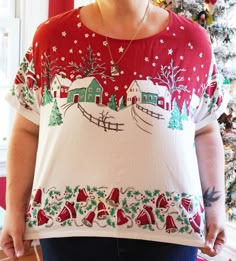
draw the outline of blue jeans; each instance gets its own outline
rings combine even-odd
[[[197,248],[195,247],[186,246],[141,240],[129,239],[106,238],[98,237],[74,237],[70,238],[58,238],[44,239],[40,240],[44,261],[197,261]]]

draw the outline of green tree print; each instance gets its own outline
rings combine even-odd
[[[121,110],[125,108],[126,107],[125,102],[125,98],[123,96],[120,104],[120,108]]]
[[[42,105],[44,106],[52,102],[53,102],[53,98],[51,93],[48,89],[46,85],[44,87],[43,98]]]
[[[116,100],[115,94],[114,96],[113,94],[110,98],[108,105],[109,108],[113,110],[116,110],[117,109]]]
[[[182,113],[181,118],[182,116],[182,120],[187,121],[188,121],[188,117],[187,110],[186,101],[184,101],[183,106]]]
[[[180,110],[176,101],[177,100],[174,100],[173,105],[173,109],[171,113],[171,117],[170,119],[168,128],[172,129],[183,130],[183,126],[181,116]]]
[[[57,103],[57,101],[55,98],[53,105],[51,113],[49,122],[49,126],[54,126],[59,125],[63,123],[62,119],[62,115],[59,110]]]

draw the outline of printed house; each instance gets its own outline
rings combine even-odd
[[[101,86],[95,78],[96,77],[85,77],[87,78],[79,79],[75,80],[70,87],[68,94],[67,100],[67,104],[68,103],[89,102],[99,104],[103,103],[102,102],[102,96],[103,90]]]
[[[136,80],[134,81],[133,81],[127,91],[127,100],[126,102],[127,106],[137,103],[148,104],[146,103],[150,104],[157,105],[158,95],[157,87],[155,85],[151,80]]]
[[[51,89],[52,96],[55,98],[67,98],[69,88],[72,82],[64,76],[61,74],[56,74],[52,82]]]
[[[171,110],[171,95],[167,87],[165,86],[160,85],[156,85],[155,88],[157,89],[158,95],[157,106],[161,107],[163,109],[168,111]]]

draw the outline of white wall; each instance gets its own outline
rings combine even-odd
[[[38,25],[42,22],[48,19],[48,0],[16,0],[16,17],[20,18],[21,23],[20,42],[20,58],[22,58],[24,54],[30,45],[32,41],[34,33]]]
[[[78,6],[83,6],[93,2],[95,2],[95,0],[74,0],[74,4],[75,8],[80,7]]]

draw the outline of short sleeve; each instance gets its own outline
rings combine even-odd
[[[20,114],[36,124],[39,125],[40,119],[40,114],[41,92],[39,86],[37,82],[37,78],[35,72],[33,53],[31,46],[26,53],[23,59],[15,78],[14,83],[12,87],[7,94],[6,99],[10,105],[14,107]]]
[[[207,82],[203,89],[202,95],[200,98],[200,103],[194,114],[194,120],[196,125],[196,130],[200,129],[204,127],[213,121],[218,119],[225,110],[229,99],[229,96],[224,88],[223,81],[223,77],[218,71],[215,60],[214,55],[212,55],[212,59]]]

